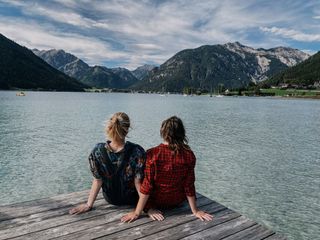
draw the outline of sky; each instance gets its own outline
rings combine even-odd
[[[0,0],[0,33],[20,44],[31,49],[36,48],[40,50],[57,49],[62,49],[79,57],[90,65],[102,65],[108,67],[125,67],[131,70],[144,64],[160,65],[175,54],[183,49],[196,48],[203,45],[223,44],[229,42],[237,42],[256,48],[270,48],[281,46],[296,48],[312,54],[320,50],[320,0],[314,0],[167,0],[112,0],[108,1],[100,0],[30,0],[26,1],[6,0]]]

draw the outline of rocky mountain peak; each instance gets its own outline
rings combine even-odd
[[[259,81],[263,80],[267,78],[267,76],[259,77],[258,76],[263,74],[270,70],[270,65],[275,58],[285,65],[289,67],[293,66],[302,61],[306,60],[310,55],[299,50],[287,47],[282,47],[282,46],[274,48],[269,49],[259,48],[257,49],[243,45],[238,42],[234,43],[228,43],[224,45],[227,49],[240,55],[244,59],[249,57],[255,57],[258,64],[259,68],[256,75],[258,77],[253,77],[253,81]]]
[[[137,79],[141,80],[148,76],[149,73],[156,67],[155,65],[145,64],[144,65],[137,68],[131,72]]]

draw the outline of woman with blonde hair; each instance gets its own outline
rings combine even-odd
[[[87,202],[71,209],[68,213],[73,214],[77,214],[86,212],[92,209],[95,199],[101,187],[103,191],[103,195],[107,202],[114,205],[132,205],[137,203],[139,197],[139,193],[141,182],[144,176],[144,168],[146,155],[144,150],[141,146],[125,140],[130,128],[130,120],[127,114],[122,112],[118,112],[111,117],[106,126],[106,133],[108,138],[107,142],[95,144],[96,145],[89,156],[90,169],[94,177]]]

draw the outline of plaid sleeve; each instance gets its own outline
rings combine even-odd
[[[136,161],[135,166],[135,178],[141,180],[144,178],[144,174],[146,158],[146,154],[144,149],[142,147],[138,146],[136,149],[136,153],[135,160]]]
[[[90,154],[88,158],[90,167],[90,169],[94,177],[94,178],[99,179],[101,179],[102,178],[99,172],[100,166],[100,162],[99,164],[98,158],[96,154],[96,148],[94,148]]]
[[[195,155],[192,153],[190,156],[190,163],[188,168],[188,172],[185,181],[184,186],[185,192],[187,196],[195,196],[195,184],[194,186],[195,179],[195,175],[194,171],[196,160]]]
[[[140,192],[143,194],[148,195],[152,192],[153,187],[153,183],[155,175],[155,170],[154,163],[152,159],[152,154],[148,154],[150,153],[148,151],[147,156],[146,165],[144,173],[145,175],[143,182],[140,188]]]

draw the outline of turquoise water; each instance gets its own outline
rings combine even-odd
[[[308,100],[233,97],[211,98],[204,96],[185,97],[178,95],[161,96],[144,94],[25,92],[27,97],[16,97],[14,92],[1,92],[0,93],[0,190],[0,205],[39,198],[90,188],[91,175],[88,166],[87,157],[95,143],[104,141],[104,123],[114,112],[121,111],[128,112],[133,124],[128,140],[138,143],[147,149],[160,143],[159,130],[162,120],[172,115],[176,115],[184,119],[190,144],[197,157],[196,176],[196,187],[198,191],[215,200],[293,239],[315,239],[319,238],[320,214],[320,101]]]

